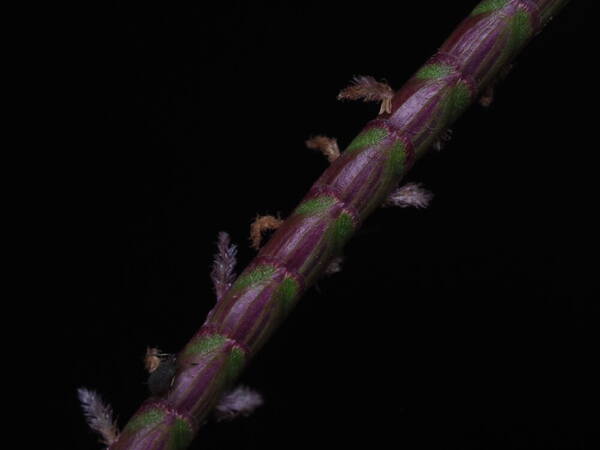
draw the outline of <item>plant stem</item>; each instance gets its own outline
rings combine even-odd
[[[110,449],[117,450],[183,449],[187,447],[223,392],[238,376],[245,365],[262,346],[291,310],[304,292],[322,275],[331,259],[338,255],[347,241],[373,211],[380,206],[401,179],[438,138],[485,89],[493,84],[500,72],[519,52],[532,37],[540,31],[568,0],[483,0],[456,29],[439,50],[391,99],[391,113],[384,112],[368,123],[350,144],[313,185],[305,197],[215,306],[201,328],[177,356],[178,372],[167,394],[148,398],[131,419]]]

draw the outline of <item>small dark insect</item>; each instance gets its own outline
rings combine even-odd
[[[158,396],[164,395],[172,387],[177,368],[176,359],[176,355],[169,355],[160,359],[160,362],[156,368],[151,372],[147,383],[150,391],[153,395]]]

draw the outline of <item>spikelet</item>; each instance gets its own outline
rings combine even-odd
[[[340,155],[340,151],[336,139],[320,135],[317,135],[305,141],[306,146],[311,149],[319,150],[326,157],[330,163],[336,160]]]
[[[239,386],[234,389],[224,394],[221,398],[215,410],[215,414],[218,421],[231,420],[241,416],[245,417],[249,415],[257,408],[261,406],[264,402],[263,397],[256,391],[244,386]]]
[[[144,363],[146,370],[150,373],[154,372],[158,367],[164,358],[169,355],[160,351],[160,349],[151,347],[147,347],[144,359]]]
[[[217,301],[219,301],[231,286],[235,280],[236,276],[234,270],[236,263],[237,246],[231,244],[229,235],[225,232],[220,232],[218,236],[217,247],[217,253],[215,254],[211,273],[211,277]]]
[[[118,439],[119,433],[116,423],[113,418],[112,408],[108,405],[103,403],[101,398],[96,392],[83,388],[78,388],[78,395],[86,420],[91,429],[98,433],[101,438],[101,442],[107,446],[111,445]]]
[[[355,76],[349,86],[345,88],[338,94],[337,99],[362,100],[365,102],[381,102],[379,114],[386,113],[391,113],[392,101],[394,94],[392,89],[387,83],[378,81],[374,78],[370,76]]]
[[[257,250],[261,247],[262,235],[264,231],[277,229],[283,222],[282,220],[276,217],[270,215],[260,216],[259,214],[251,225],[250,235],[251,247]]]
[[[427,207],[433,197],[432,193],[426,189],[422,188],[421,184],[415,183],[408,183],[392,192],[388,197],[382,206],[394,206],[403,208],[412,207],[421,209]]]

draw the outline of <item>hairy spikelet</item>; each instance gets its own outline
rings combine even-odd
[[[395,206],[403,208],[409,207],[420,208],[426,208],[429,204],[434,195],[431,192],[421,187],[421,184],[415,183],[409,183],[393,191],[388,197],[383,206]]]
[[[258,392],[243,386],[239,386],[231,391],[224,394],[221,398],[215,410],[215,414],[218,420],[231,420],[237,417],[250,415],[253,411],[264,403],[263,397]]]
[[[305,141],[305,143],[308,148],[321,151],[327,158],[330,163],[336,160],[340,155],[340,151],[336,139],[327,137],[328,136],[317,135]]]
[[[157,369],[164,358],[169,356],[169,354],[161,352],[159,348],[147,347],[144,359],[144,363],[146,370],[150,373],[154,372]]]
[[[83,388],[78,388],[78,395],[86,420],[91,429],[98,433],[101,438],[101,442],[107,446],[111,445],[117,440],[119,433],[116,423],[113,419],[113,413],[110,406],[103,403],[100,397],[96,392]]]
[[[236,277],[234,270],[236,263],[237,247],[233,244],[231,244],[229,235],[225,232],[220,232],[218,236],[217,245],[217,253],[215,254],[211,273],[211,277],[217,301],[221,299],[234,282]]]
[[[282,220],[273,216],[268,215],[264,216],[257,216],[251,226],[250,235],[251,247],[258,250],[260,248],[262,239],[262,233],[268,230],[273,230],[278,228],[283,222]]]
[[[394,91],[392,89],[387,83],[378,81],[374,78],[370,76],[355,76],[350,85],[341,91],[338,95],[337,99],[362,100],[366,102],[381,102],[381,106],[379,114],[391,112],[391,101],[394,95]]]
[[[324,273],[326,276],[330,276],[341,271],[342,270],[342,266],[344,259],[342,256],[335,256],[337,257],[333,257],[327,266]]]

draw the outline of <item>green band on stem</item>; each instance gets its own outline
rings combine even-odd
[[[469,105],[471,102],[471,93],[468,87],[465,82],[460,82],[454,87],[452,89],[449,95],[449,116],[448,118],[449,122],[453,122]]]
[[[290,310],[293,305],[293,303],[297,296],[299,291],[299,286],[298,282],[294,279],[290,277],[286,277],[281,283],[278,287],[275,293],[275,298],[277,302],[281,305],[285,314],[287,314]]]
[[[475,8],[471,13],[471,16],[480,14],[493,12],[498,10],[502,8],[507,4],[507,0],[485,0],[478,4]]]
[[[357,135],[354,140],[347,147],[343,153],[348,154],[358,150],[374,146],[378,144],[387,137],[389,133],[386,129],[382,128],[371,128]]]
[[[294,214],[311,215],[315,215],[324,212],[331,206],[336,202],[335,198],[326,195],[307,200],[302,203],[295,209]]]
[[[177,417],[172,424],[172,428],[168,443],[167,448],[171,450],[176,450],[183,449],[189,446],[194,437],[194,433],[188,422],[182,419]]]
[[[337,219],[333,222],[333,233],[335,245],[336,250],[340,250],[348,239],[349,239],[354,231],[354,225],[352,217],[348,213],[342,212]]]
[[[228,381],[233,381],[238,377],[244,366],[246,357],[245,352],[241,348],[236,346],[232,348],[228,358],[227,369],[227,375]]]
[[[436,63],[432,64],[428,64],[422,67],[415,75],[416,79],[427,80],[438,79],[443,78],[449,75],[454,71],[452,67],[445,64]]]
[[[221,335],[215,334],[209,335],[202,335],[198,336],[191,341],[186,347],[184,352],[184,356],[200,355],[208,353],[216,350],[223,346],[227,340],[227,338]]]
[[[275,272],[275,267],[271,265],[259,265],[254,268],[249,272],[241,275],[232,286],[233,291],[244,289],[250,286],[254,285],[259,284],[270,279]]]
[[[518,10],[513,17],[510,24],[510,35],[508,43],[508,52],[512,55],[525,44],[525,42],[533,35],[533,28],[531,24],[531,18],[529,13],[524,10]]]
[[[404,170],[406,159],[406,147],[402,141],[398,141],[391,146],[388,162],[390,171],[393,177],[396,177],[402,175]]]
[[[166,415],[165,411],[159,408],[151,408],[146,410],[141,413],[134,416],[128,423],[122,433],[133,433],[143,428],[147,428],[152,427],[157,424],[164,420]]]

